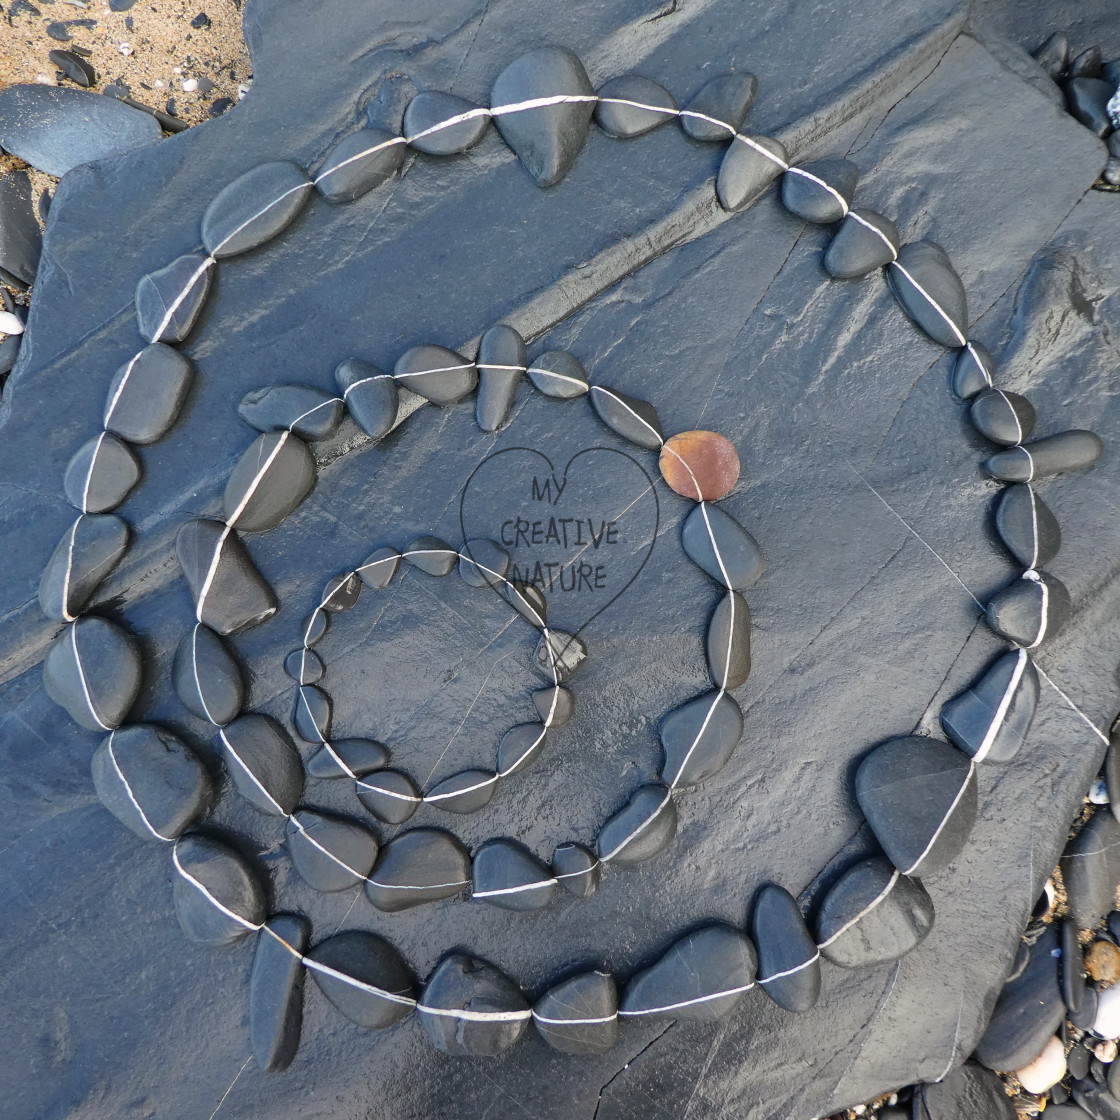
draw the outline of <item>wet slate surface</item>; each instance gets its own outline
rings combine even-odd
[[[0,510],[17,539],[0,594],[0,765],[8,808],[0,827],[0,885],[8,904],[0,1022],[14,1044],[0,1086],[18,1120],[86,1109],[209,1116],[225,1093],[218,1117],[312,1117],[341,1107],[379,1120],[526,1112],[538,1117],[815,1116],[906,1082],[936,1078],[971,1051],[1011,962],[1016,939],[1104,746],[1045,683],[1035,727],[1014,765],[980,774],[980,821],[962,857],[928,882],[939,919],[921,948],[898,964],[848,974],[827,965],[819,1007],[793,1018],[755,991],[723,1026],[625,1024],[617,1047],[596,1059],[561,1056],[532,1035],[483,1068],[433,1052],[414,1021],[371,1042],[309,986],[302,1048],[284,1075],[246,1068],[248,945],[222,951],[183,943],[171,906],[169,866],[98,807],[87,772],[92,743],[45,700],[36,666],[53,632],[33,604],[39,570],[71,517],[58,483],[69,454],[93,432],[109,379],[138,343],[129,299],[138,276],[195,247],[204,200],[254,163],[285,157],[311,164],[352,128],[385,73],[480,100],[511,57],[550,38],[579,52],[595,85],[630,67],[648,72],[684,103],[711,73],[736,65],[761,78],[751,129],[777,133],[799,158],[851,155],[865,171],[855,201],[896,217],[905,236],[943,243],[965,282],[978,336],[996,355],[1017,346],[1006,387],[1031,396],[1044,434],[1074,425],[1118,432],[1103,322],[1120,329],[1114,199],[1085,192],[1104,159],[1099,142],[959,30],[965,4],[906,0],[870,27],[842,2],[793,27],[766,2],[715,1],[653,19],[663,6],[626,0],[578,12],[545,2],[422,4],[403,23],[390,6],[335,0],[312,11],[262,0],[245,15],[256,75],[252,93],[231,114],[129,157],[71,173],[53,204],[29,335],[1,403]],[[206,752],[204,729],[176,705],[166,674],[191,610],[173,563],[174,530],[185,517],[216,514],[226,475],[253,435],[235,414],[239,397],[266,382],[300,380],[330,389],[334,365],[353,355],[388,370],[407,347],[432,341],[457,349],[503,317],[542,349],[571,349],[595,376],[656,405],[667,432],[712,426],[735,439],[744,477],[725,505],[765,549],[768,571],[750,592],[756,669],[738,696],[750,744],[707,784],[680,797],[680,832],[667,854],[638,867],[611,869],[594,898],[559,901],[543,921],[450,900],[399,915],[376,914],[361,897],[315,895],[277,850],[283,823],[248,816],[227,787],[215,816],[227,842],[263,857],[275,908],[313,913],[316,939],[355,925],[390,937],[421,979],[452,946],[488,958],[536,997],[571,967],[632,971],[657,958],[687,927],[716,919],[741,924],[754,889],[774,872],[796,894],[863,850],[849,778],[870,745],[899,733],[935,733],[938,707],[977,676],[998,648],[962,588],[882,502],[902,515],[982,601],[1012,575],[987,522],[997,488],[976,466],[986,447],[948,392],[950,361],[906,322],[880,280],[830,285],[818,263],[827,235],[786,215],[772,192],[738,217],[720,213],[711,188],[722,146],[698,146],[670,128],[621,144],[592,129],[580,161],[562,185],[539,192],[493,132],[463,158],[416,157],[404,178],[345,208],[315,201],[272,246],[228,265],[186,350],[199,371],[179,425],[145,457],[146,482],[120,511],[139,528],[139,544],[102,593],[139,635],[148,663],[140,710]],[[458,489],[491,448],[537,445],[563,460],[592,443],[621,447],[580,402],[552,402],[522,387],[508,432],[481,435],[470,403],[422,411],[374,449],[350,426],[315,451],[324,462],[319,486],[290,521],[248,547],[283,603],[277,618],[233,642],[253,673],[250,700],[285,721],[293,692],[281,664],[325,579],[383,544],[430,532],[456,540]],[[678,546],[686,502],[663,492],[661,534],[635,585],[586,629],[591,656],[576,681],[580,712],[529,774],[455,829],[467,843],[514,834],[544,859],[562,839],[585,841],[658,766],[657,719],[704,688],[703,633],[715,592]],[[495,596],[406,571],[337,620],[324,638],[340,735],[378,738],[420,775],[434,768],[471,699],[479,699],[434,778],[490,762],[494,729],[530,719],[532,635]],[[1117,609],[1118,459],[1111,448],[1094,470],[1043,484],[1066,538],[1053,570],[1072,590],[1075,615],[1039,662],[1099,727],[1114,716],[1120,636],[1104,626]],[[1076,314],[1012,313],[1022,277]],[[349,783],[318,783],[316,805],[354,812]],[[602,480],[585,497],[595,517],[629,502]],[[549,604],[557,626],[575,630],[580,609],[560,598]],[[520,221],[495,230],[496,205]],[[446,823],[425,808],[415,824]]]

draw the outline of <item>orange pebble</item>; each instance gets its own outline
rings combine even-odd
[[[681,495],[694,500],[715,501],[725,496],[735,485],[740,475],[740,462],[735,446],[723,436],[712,431],[697,430],[680,433],[667,440],[660,453],[659,466],[663,477],[670,488]]]

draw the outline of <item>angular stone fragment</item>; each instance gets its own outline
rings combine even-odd
[[[968,690],[947,703],[941,710],[941,726],[957,746],[976,761],[1006,762],[1015,757],[1025,740],[1035,713],[1039,692],[1038,674],[1026,650],[1021,649],[1001,655]]]
[[[675,837],[677,825],[677,815],[671,792],[667,787],[659,784],[646,784],[637,789],[626,806],[609,818],[601,828],[597,841],[597,855],[604,862],[615,861],[624,864],[641,862],[661,853]]]
[[[479,377],[478,392],[476,400],[476,420],[484,431],[497,431],[507,422],[523,373],[527,365],[524,341],[518,332],[505,324],[499,324],[486,331],[482,337],[476,361]]]
[[[709,624],[706,639],[706,652],[710,677],[717,688],[727,690],[738,688],[748,679],[751,667],[750,637],[751,631],[750,607],[738,592],[728,591],[719,602]]]
[[[178,258],[168,265],[141,278],[134,293],[139,332],[148,343],[175,343],[183,341],[194,326],[207,298],[213,274],[213,260],[200,254],[189,254]]]
[[[764,571],[764,560],[757,542],[741,525],[719,507],[702,501],[685,519],[681,533],[682,546],[689,559],[725,588],[742,591],[754,585]]]
[[[287,160],[262,164],[241,175],[218,193],[204,212],[201,227],[202,241],[212,257],[223,259],[248,251],[274,238],[294,220],[309,199],[312,183],[303,170]]]
[[[590,971],[568,978],[547,991],[532,1008],[533,1021],[542,1038],[555,1049],[563,1053],[582,1055],[598,1055],[609,1049],[618,1038],[618,998],[616,985],[610,974],[599,971]]]
[[[588,392],[589,388],[585,369],[578,359],[566,351],[548,351],[540,356],[531,363],[527,371],[530,380],[537,390],[547,396],[559,399],[572,399]]]
[[[1116,90],[1112,85],[1098,78],[1084,77],[1073,77],[1065,85],[1065,93],[1068,110],[1073,117],[1100,138],[1106,138],[1113,130],[1113,125],[1108,112],[1108,105]]]
[[[1021,443],[1029,438],[1034,429],[1036,418],[1035,409],[1025,397],[1012,392],[991,388],[983,390],[973,398],[970,410],[970,417],[978,432],[993,442],[1009,446]]]
[[[264,387],[251,391],[244,396],[238,406],[238,414],[247,423],[261,432],[291,431],[305,439],[315,441],[327,438],[336,432],[343,415],[344,408],[342,399],[313,387],[295,384],[283,384]]]
[[[428,980],[417,1008],[423,1029],[437,1050],[456,1056],[489,1057],[502,1053],[514,1044],[524,1032],[532,1015],[529,1005],[518,986],[492,965],[460,953],[454,953],[444,958]]]
[[[446,542],[434,536],[421,536],[409,543],[403,554],[404,559],[420,570],[431,576],[442,577],[453,571],[459,560],[459,553]]]
[[[893,293],[907,316],[932,339],[945,347],[956,348],[966,344],[968,324],[967,304],[964,286],[945,252],[940,246],[928,241],[920,241],[901,246],[897,259],[887,268],[887,278]]]
[[[398,413],[399,403],[399,390],[394,378],[368,363],[355,359],[348,359],[335,368],[335,379],[349,413],[361,429],[374,440],[380,439],[392,429]]]
[[[728,693],[718,690],[697,697],[666,715],[661,722],[659,732],[664,755],[659,777],[670,788],[693,785],[703,782],[723,768],[741,739],[743,727],[743,716],[738,704]]]
[[[358,601],[362,584],[357,572],[345,572],[333,577],[327,582],[321,595],[320,608],[333,613],[345,612],[353,608]]]
[[[173,424],[178,415],[192,379],[192,366],[179,351],[162,343],[153,343],[140,351],[117,371],[109,386],[103,424],[106,429],[134,444],[150,444],[163,437]]]
[[[783,205],[789,212],[806,221],[822,224],[838,222],[846,216],[859,178],[859,168],[847,159],[826,159],[791,168],[783,174],[781,197]]]
[[[401,555],[396,549],[386,546],[376,550],[357,568],[357,574],[366,585],[377,590],[384,589],[391,581],[399,566]]]
[[[963,400],[967,400],[984,390],[992,386],[995,364],[989,351],[978,342],[969,341],[959,349],[954,364],[952,378],[952,389],[955,395]]]
[[[587,647],[580,638],[558,630],[543,631],[534,653],[532,663],[537,672],[554,684],[563,683],[570,679],[587,658]]]
[[[372,739],[351,738],[332,741],[321,746],[306,763],[306,772],[309,777],[317,779],[330,779],[346,777],[361,778],[385,767],[390,759],[389,751],[380,743]]]
[[[411,100],[405,111],[403,119],[403,131],[411,147],[428,154],[446,156],[463,152],[480,142],[491,124],[488,111],[463,98],[447,93],[435,91],[422,91]],[[445,122],[457,121],[451,125]]]
[[[1024,575],[994,595],[988,602],[985,613],[987,623],[994,632],[1025,649],[1035,649],[1052,636],[1066,623],[1072,608],[1068,590],[1062,582],[1047,573],[1029,569]]]
[[[474,851],[472,866],[472,898],[505,909],[516,911],[530,911],[546,907],[554,898],[557,890],[557,881],[547,868],[524,846],[506,838],[486,841]]]
[[[62,537],[43,570],[39,583],[38,598],[41,609],[48,618],[58,621],[72,621],[88,603],[100,585],[117,566],[128,548],[130,534],[127,523],[113,515],[81,514],[71,525]]]
[[[391,824],[399,824],[409,819],[423,800],[420,791],[407,775],[393,770],[380,770],[374,774],[362,776],[356,784],[356,796],[368,810],[381,821]]]
[[[425,802],[443,810],[461,814],[468,814],[476,811],[489,803],[496,788],[499,776],[493,771],[478,769],[467,769],[435,784],[424,796]]]
[[[740,130],[755,99],[758,84],[754,74],[743,73],[721,75],[709,81],[687,104],[680,117],[680,125],[687,135],[698,141],[711,142],[725,141]]]
[[[752,910],[751,929],[758,956],[758,982],[764,992],[779,1006],[789,1011],[804,1012],[815,1006],[820,992],[820,954],[809,931],[796,901],[789,892],[774,884],[766,884],[759,891]]]
[[[737,1007],[746,991],[754,987],[757,963],[754,946],[744,933],[718,922],[688,934],[672,946],[654,965],[635,974],[627,983],[619,1008],[619,1016],[714,1021],[725,1017]]]
[[[364,929],[338,933],[313,947],[307,955],[306,963],[317,985],[330,1002],[350,1021],[369,1029],[384,1029],[401,1020],[415,1008],[415,992],[411,976],[400,956],[390,943]]]
[[[578,897],[588,897],[596,892],[601,881],[602,865],[597,856],[585,847],[575,842],[564,842],[555,848],[552,860],[552,872],[559,884],[566,890]]]
[[[176,547],[180,567],[195,604],[196,618],[224,637],[255,626],[274,614],[278,606],[275,596],[253,564],[237,534],[218,521],[201,519],[186,522],[178,533]]]
[[[227,646],[213,631],[201,624],[196,624],[180,641],[175,654],[172,671],[172,680],[177,695],[186,708],[199,718],[221,727],[231,722],[241,711],[244,699],[244,682],[237,662]]]
[[[865,209],[856,209],[849,212],[835,232],[823,258],[823,267],[835,279],[849,279],[861,277],[894,261],[899,254],[899,234],[893,222],[876,212]]]
[[[544,726],[552,728],[561,727],[569,721],[573,713],[575,700],[574,695],[570,690],[561,686],[554,686],[534,692],[533,701]]]
[[[497,755],[496,768],[499,777],[504,777],[516,771],[528,768],[543,749],[546,737],[546,729],[542,723],[525,723],[516,726],[507,731],[500,742]]]
[[[473,391],[477,382],[477,370],[475,364],[464,356],[444,347],[432,344],[425,344],[409,348],[395,363],[394,376],[400,385],[438,405],[449,405],[462,399]]]
[[[656,410],[649,403],[600,385],[592,385],[590,389],[590,399],[595,412],[603,423],[625,439],[647,449],[658,450],[664,442],[664,437]]]
[[[454,836],[440,830],[421,828],[401,833],[382,847],[379,859],[367,882],[365,890],[370,902],[380,910],[391,913],[456,895],[471,885],[470,858],[466,850]]]
[[[95,70],[82,56],[68,50],[52,50],[47,53],[50,61],[68,78],[80,86],[87,88],[91,87],[97,80]]]
[[[325,691],[314,685],[303,685],[298,690],[294,705],[292,720],[297,733],[307,742],[320,743],[330,739],[332,708],[330,697]]]
[[[1045,566],[1054,559],[1060,549],[1061,533],[1059,523],[1050,509],[1032,488],[1025,484],[1015,484],[1004,488],[995,515],[995,525],[1001,539],[1013,556],[1027,569],[1036,569]]]
[[[1103,443],[1096,434],[1087,430],[1073,429],[1026,444],[1001,451],[982,462],[983,469],[992,477],[1000,481],[1022,483],[1068,471],[1084,469],[1093,465],[1102,454]]]
[[[923,877],[944,868],[962,851],[975,822],[977,803],[975,768],[966,755],[945,742],[920,736],[894,738],[871,751],[860,763],[855,778],[855,796],[874,834],[888,858],[906,876]]]
[[[124,630],[105,619],[91,615],[78,618],[60,633],[48,650],[44,660],[43,681],[48,696],[84,728],[97,731],[115,729],[125,720],[137,697],[142,677],[140,653],[133,639]]]
[[[551,187],[563,179],[574,163],[584,142],[595,103],[594,90],[580,61],[571,51],[561,47],[547,46],[529,52],[514,60],[497,77],[491,91],[491,107],[497,129],[539,187]],[[566,96],[570,101],[517,111],[508,111],[525,101]]]
[[[301,959],[310,939],[310,923],[302,915],[280,914],[269,918],[259,933],[250,978],[249,1007],[249,1029],[253,1054],[258,1068],[268,1072],[278,1071],[290,1065],[298,1048],[302,1025],[303,986],[306,973]]]
[[[503,585],[506,598],[519,614],[534,626],[543,629],[547,623],[547,602],[543,593],[535,584],[523,581],[514,580]],[[546,675],[551,678],[552,671],[550,667]],[[551,667],[551,659],[546,663]]]
[[[224,512],[227,523],[238,530],[249,532],[263,532],[276,527],[300,505],[313,488],[317,479],[317,469],[313,455],[302,440],[286,431],[273,431],[258,436],[242,455],[228,479],[224,495]]]
[[[331,203],[351,202],[379,186],[393,176],[401,165],[406,147],[405,139],[379,128],[362,129],[342,139],[327,156],[314,180],[315,188]]]
[[[595,121],[608,135],[617,138],[629,138],[643,135],[677,115],[677,106],[671,95],[658,83],[636,74],[626,74],[605,82],[597,92],[599,101],[595,108]]]
[[[1120,823],[1110,811],[1100,807],[1066,847],[1061,863],[1071,916],[1080,928],[1094,928],[1113,907],[1114,894],[1120,879]]]
[[[1050,35],[1033,54],[1040,67],[1056,82],[1063,77],[1069,62],[1070,47],[1067,34],[1063,31],[1057,31]]]
[[[817,940],[822,953],[835,964],[847,968],[865,967],[897,960],[921,943],[932,928],[934,917],[933,903],[921,883],[904,876],[883,858],[875,857],[856,864],[839,877],[825,895],[817,916]]]
[[[26,288],[34,282],[41,252],[42,238],[33,203],[30,180],[27,171],[8,171],[0,183],[0,278],[15,288]]]
[[[281,727],[268,717],[257,713],[250,713],[240,717],[219,731],[219,741],[225,749],[228,771],[235,787],[246,800],[261,812],[282,817],[290,815],[298,802],[303,789],[304,776],[301,759],[293,744]]]
[[[68,501],[83,513],[102,513],[114,508],[122,503],[141,477],[140,464],[125,443],[108,433],[102,432],[82,445],[70,460],[64,476],[63,487]]]
[[[290,817],[285,828],[286,840],[293,865],[305,881],[316,890],[327,892],[343,891],[364,882],[376,860],[379,848],[377,838],[361,824],[338,816],[300,810]]]
[[[500,585],[511,561],[509,555],[493,541],[484,539],[477,539],[465,543],[459,563],[459,574],[469,586],[478,588]]]
[[[780,142],[770,137],[738,135],[730,144],[721,164],[717,178],[716,191],[719,202],[724,209],[733,213],[742,210],[761,195],[788,168],[788,152]]]
[[[740,462],[736,448],[726,437],[711,431],[695,430],[674,435],[666,441],[659,457],[659,468],[665,481],[675,492],[695,501],[714,502],[727,495],[739,480]]]
[[[91,766],[94,787],[103,805],[123,824],[143,839],[165,841],[175,840],[210,807],[213,796],[213,787],[207,771],[193,751],[170,732],[150,724],[133,724],[123,729],[115,730],[103,739],[93,756]]]
[[[177,918],[185,935],[193,941],[216,946],[230,945],[260,928],[266,916],[264,891],[255,874],[244,858],[231,848],[207,836],[188,834],[175,841],[171,859],[176,872],[173,883],[173,900]]]

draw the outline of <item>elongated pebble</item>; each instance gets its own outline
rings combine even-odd
[[[1085,469],[1095,464],[1103,450],[1103,443],[1095,433],[1085,430],[1073,429],[999,452],[984,461],[983,468],[991,477],[1004,482],[1023,483],[1068,471]]]
[[[248,171],[223,188],[208,206],[203,216],[201,230],[203,243],[211,256],[220,259],[246,252],[274,238],[294,220],[309,199],[312,183],[303,170],[287,160],[261,164]]]

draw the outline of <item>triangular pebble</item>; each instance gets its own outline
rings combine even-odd
[[[390,547],[381,547],[369,555],[357,569],[357,573],[365,585],[380,591],[389,585],[399,566],[401,555],[399,551]]]
[[[605,1052],[616,1042],[618,1035],[618,995],[614,979],[606,972],[592,971],[578,974],[563,981],[548,990],[533,1006],[533,1022],[541,1036],[550,1046],[562,1053],[582,1055],[597,1055]]]
[[[550,871],[523,845],[507,839],[488,840],[474,851],[472,866],[472,898],[500,908],[521,912],[539,909],[549,904],[556,895],[558,884]]]
[[[603,862],[615,861],[625,864],[644,861],[664,851],[676,834],[677,815],[671,792],[667,787],[657,784],[647,784],[638,788],[625,806],[606,821],[601,828],[597,841],[597,854]]]
[[[940,717],[942,727],[955,744],[976,761],[1007,762],[1015,757],[1027,737],[1035,712],[1039,694],[1038,673],[1026,650],[1021,649],[1001,655],[970,688],[944,705]]]
[[[513,1045],[524,1032],[531,1017],[529,1004],[516,984],[492,965],[460,953],[453,953],[442,960],[428,980],[417,1008],[422,1026],[433,1045],[441,1052],[456,1056],[491,1057],[501,1053]]]
[[[401,833],[382,847],[379,859],[367,881],[365,890],[370,902],[381,911],[392,913],[456,895],[471,885],[470,857],[463,845],[451,834],[435,829],[419,828]]]
[[[304,442],[287,431],[261,434],[244,452],[228,478],[224,496],[224,512],[227,524],[246,532],[263,532],[276,527],[301,504],[317,481],[317,470],[314,458]]]
[[[970,340],[958,352],[953,366],[952,381],[952,388],[955,395],[963,400],[971,399],[983,390],[992,387],[995,364],[989,351],[981,344]]]
[[[846,216],[859,176],[859,168],[847,159],[826,159],[792,167],[783,176],[781,195],[783,205],[791,213],[805,221],[823,224],[838,222]]]
[[[274,721],[258,713],[250,713],[240,717],[220,731],[218,738],[225,750],[228,771],[235,787],[246,800],[260,811],[275,816],[286,817],[293,811],[302,792],[304,776],[300,756],[285,732]]]
[[[319,779],[332,779],[346,777],[363,778],[387,766],[390,756],[384,745],[372,739],[348,738],[324,743],[308,760],[305,767],[308,777]]]
[[[196,716],[220,727],[230,723],[240,713],[244,698],[244,682],[237,662],[225,643],[205,625],[197,624],[185,635],[177,647],[172,670],[172,681],[180,701]]]
[[[316,890],[331,892],[345,890],[364,882],[376,860],[379,849],[378,840],[369,830],[358,823],[338,816],[300,810],[290,817],[285,830],[287,844],[293,865],[305,881]]]
[[[394,378],[368,363],[355,359],[347,359],[336,368],[335,379],[348,411],[360,428],[373,439],[380,439],[393,428],[399,410],[399,389]]]
[[[466,99],[441,91],[422,91],[411,100],[404,113],[402,129],[411,147],[431,155],[446,156],[461,153],[476,145],[484,136],[490,125],[489,113]]]
[[[135,303],[140,335],[149,343],[175,343],[183,341],[192,330],[205,304],[213,276],[213,262],[199,254],[188,254],[141,278],[135,291]]]
[[[82,611],[104,580],[117,566],[128,548],[130,533],[127,523],[112,514],[83,514],[78,517],[63,535],[43,570],[39,581],[38,598],[41,609],[48,618],[58,621],[70,621]]]
[[[899,234],[893,222],[876,212],[864,209],[851,210],[838,227],[823,257],[823,266],[832,277],[838,279],[852,279],[861,277],[894,261],[899,249]]]
[[[387,824],[399,824],[409,819],[422,802],[422,795],[413,780],[399,771],[382,769],[372,774],[360,775],[355,787],[358,800],[376,817]]]
[[[758,83],[754,75],[749,73],[732,73],[718,76],[708,81],[686,105],[680,116],[681,129],[693,139],[705,142],[724,142],[741,129],[757,93]]]
[[[267,915],[264,891],[256,875],[244,858],[231,848],[207,836],[188,834],[175,842],[172,853],[172,864],[177,873],[173,880],[173,902],[180,926],[189,940],[216,946],[230,945],[258,929]]]
[[[90,615],[78,618],[60,633],[48,650],[43,663],[43,683],[48,696],[66,711],[81,727],[95,731],[115,729],[122,724],[132,707],[140,690],[142,672],[140,652],[131,636],[117,625],[97,616]]]
[[[755,200],[784,172],[788,163],[788,152],[778,140],[762,136],[736,137],[730,144],[720,166],[716,184],[717,197],[722,207],[729,212],[738,212]]]
[[[415,1005],[415,993],[412,980],[400,955],[388,941],[364,929],[338,933],[314,946],[307,954],[307,967],[320,990],[340,1013],[352,1022],[368,1029],[383,1029],[392,1025],[410,1013]]]

